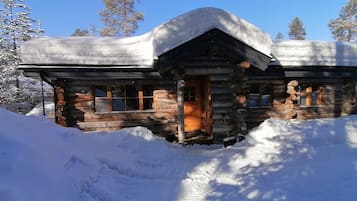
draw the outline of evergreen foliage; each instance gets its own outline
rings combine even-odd
[[[348,42],[357,42],[357,0],[349,0],[349,2],[343,7],[342,8],[339,17],[335,19],[330,21],[328,25],[333,36],[336,40]]]
[[[306,34],[305,27],[304,29],[303,22],[297,17],[295,17],[289,25],[289,31],[288,36],[289,34],[289,39],[298,40],[305,40]]]
[[[134,0],[103,0],[105,7],[100,13],[101,18],[104,23],[105,27],[100,32],[101,36],[129,36],[135,32],[138,27],[138,22],[143,20],[143,14],[139,12],[134,9]]]
[[[89,31],[87,29],[83,29],[77,28],[71,36],[80,36],[78,37],[83,36],[89,36]]]
[[[22,103],[31,98],[28,94],[20,92],[19,85],[19,78],[21,74],[16,68],[20,62],[20,57],[18,50],[22,43],[38,35],[43,31],[40,29],[34,29],[32,24],[36,21],[30,18],[30,8],[24,4],[24,0],[1,0],[0,11],[0,83],[0,106],[15,111],[17,111]]]
[[[284,39],[284,35],[280,32],[278,32],[275,37],[275,40],[283,40]]]

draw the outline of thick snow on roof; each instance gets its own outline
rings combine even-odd
[[[124,38],[104,37],[105,38],[83,37],[53,38],[41,38],[24,43],[21,49],[22,60],[23,64],[71,64],[94,65],[140,65],[138,66],[152,65],[154,60],[159,56],[168,51],[203,34],[212,29],[216,28],[228,34],[269,57],[271,54],[271,40],[269,35],[247,22],[223,10],[215,8],[201,8],[187,13],[177,17],[153,29],[152,31],[140,36]]]
[[[21,56],[23,64],[71,64],[94,65],[152,65],[153,57],[152,39],[151,34],[146,34],[140,36],[124,38],[106,37],[94,38],[96,37],[80,37],[52,38],[46,37],[28,41],[21,46]]]
[[[271,46],[272,42],[269,35],[256,27],[255,26],[236,16],[223,10],[215,8],[201,8],[182,15],[175,18],[167,23],[160,25],[151,32],[154,36],[154,44],[156,56],[158,56],[177,46],[186,42],[212,29],[216,28],[228,34],[264,54],[270,57],[271,53]]]
[[[278,41],[273,43],[272,50],[273,57],[277,60],[269,65],[295,66],[357,66],[357,44],[351,43],[333,42],[317,41],[295,40],[290,40],[286,41]]]

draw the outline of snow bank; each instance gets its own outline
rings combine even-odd
[[[168,143],[152,134],[149,130],[142,127],[129,128],[110,133],[101,132],[85,134],[76,129],[60,127],[42,117],[18,115],[0,108],[0,200],[15,201],[64,200],[68,201],[121,200],[129,201],[206,200],[304,200],[324,201],[329,200],[356,200],[357,172],[357,116],[351,116],[335,119],[324,119],[304,121],[283,121],[271,119],[267,120],[249,134],[247,140],[226,149],[219,145],[205,146],[181,146]]]
[[[31,111],[26,114],[28,116],[32,115],[35,116],[39,116],[43,115],[43,103],[40,103],[36,105]],[[45,111],[45,115],[48,116],[49,114],[53,114],[55,109],[54,103],[51,101],[45,101],[44,103]]]

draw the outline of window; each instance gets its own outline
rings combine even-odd
[[[95,112],[105,112],[126,111],[140,111],[149,110],[153,109],[153,87],[148,85],[115,85],[111,86],[96,86],[94,92],[95,90]]]
[[[184,101],[187,102],[195,102],[195,88],[193,87],[185,87],[184,90]]]
[[[254,84],[250,84],[249,89],[248,99],[247,104],[248,102],[248,107],[267,107],[271,106],[272,99],[271,96],[272,90],[272,86],[271,84],[259,83],[252,83]]]
[[[302,84],[301,87],[302,88],[300,98],[300,105],[305,106],[314,106],[323,105],[323,87],[317,84]]]

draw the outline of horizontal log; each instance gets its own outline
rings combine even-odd
[[[160,129],[168,130],[172,130],[176,128],[176,123],[174,122],[169,122],[161,124],[157,123],[148,124],[147,122],[139,121],[99,121],[95,122],[77,122],[78,127],[85,130],[88,129],[92,129],[94,128],[99,130],[102,128],[112,128],[119,129],[127,127],[140,126],[149,127],[147,128],[154,127],[160,127]]]
[[[227,81],[231,79],[230,76],[230,74],[213,74],[215,75],[211,75],[210,78],[209,78],[211,82],[218,81]]]
[[[232,125],[223,126],[221,125],[212,125],[212,129],[213,133],[222,133],[231,132],[234,128],[234,126]]]
[[[198,68],[188,68],[190,69],[185,71],[187,72],[184,72],[188,75],[204,75],[221,74],[229,74],[233,73],[233,69],[231,68],[222,67],[208,68],[202,68],[202,66]]]
[[[228,94],[226,95],[232,94],[232,90],[230,88],[226,87],[218,87],[220,88],[216,87],[211,87],[211,94]]]
[[[221,107],[232,108],[233,106],[233,102],[231,101],[226,101],[212,100],[212,107],[215,108]]]
[[[153,112],[131,113],[108,113],[96,114],[92,112],[88,112],[84,113],[80,111],[76,110],[71,110],[70,115],[75,119],[76,119],[84,121],[108,121],[112,120],[115,121],[136,120],[147,120],[156,121],[160,122],[168,120],[169,121],[175,121],[176,117],[176,111],[172,111],[168,110],[163,112]]]
[[[224,115],[233,113],[233,109],[230,107],[223,107],[225,108],[221,107],[223,108],[213,108],[213,114],[224,114]]]

